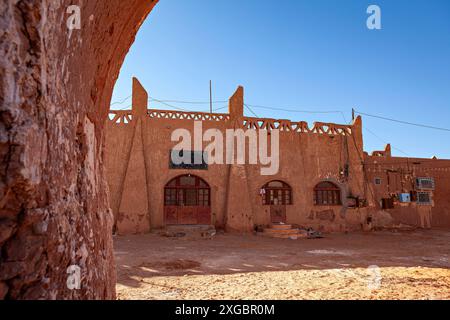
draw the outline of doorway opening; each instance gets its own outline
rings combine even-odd
[[[175,225],[211,225],[211,189],[207,182],[198,176],[190,175],[183,175],[175,178],[166,184],[164,191],[164,212],[165,224],[166,226]]]
[[[293,204],[292,193],[292,189],[287,183],[280,181],[272,181],[263,186],[263,205],[270,206],[270,217],[271,223],[287,223],[286,207]]]

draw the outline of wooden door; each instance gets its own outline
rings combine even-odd
[[[286,205],[271,205],[270,207],[271,223],[286,223]]]
[[[198,177],[190,175],[176,177],[165,186],[165,204],[164,208],[165,224],[168,225],[208,225],[212,223],[211,218],[211,206],[210,187],[205,181]]]
[[[178,223],[178,207],[174,206],[165,206],[164,211],[165,209],[165,224],[168,225],[177,225]]]

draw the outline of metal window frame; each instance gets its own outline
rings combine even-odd
[[[420,205],[432,205],[432,193],[428,191],[420,191],[418,192],[417,193],[417,204]],[[420,196],[421,194],[425,194],[428,195],[429,201],[425,202],[420,201]]]
[[[196,195],[196,204],[191,206],[196,206],[211,207],[211,188],[209,184],[202,178],[195,175],[187,174],[185,175],[181,175],[174,178],[167,183],[164,189],[164,206],[172,206],[181,207],[186,206],[186,195],[187,191],[195,191]],[[181,183],[181,179],[185,177],[189,177],[195,179],[195,185],[185,185]],[[167,198],[168,193],[174,190],[176,191],[176,198],[174,199],[170,198],[169,202]],[[207,193],[202,195],[201,200],[200,198],[200,190]],[[175,185],[169,186],[173,181],[175,181]],[[173,204],[173,200],[175,200],[175,204]],[[204,186],[201,185],[203,182]]]
[[[272,197],[270,196],[274,195],[273,199],[274,197],[275,199],[275,194],[273,193],[281,191],[281,203],[277,205],[293,205],[293,192],[291,186],[285,182],[280,180],[274,180],[265,184],[261,189],[265,191],[262,197],[262,204],[265,206],[270,206],[275,204],[272,204]],[[272,187],[268,186],[273,182],[280,182],[282,185],[282,187]],[[276,198],[278,199],[278,195]],[[285,201],[288,200],[290,201]]]
[[[416,186],[418,190],[435,190],[435,182],[434,178],[430,177],[417,177],[416,180]],[[422,181],[427,181],[431,182],[432,187],[424,187]]]
[[[314,196],[313,198],[313,202],[315,206],[342,206],[341,191],[340,187],[334,183],[330,181],[322,181],[316,185],[313,191]],[[325,183],[331,184],[331,187],[326,187],[320,186]],[[329,201],[331,198],[331,204]]]

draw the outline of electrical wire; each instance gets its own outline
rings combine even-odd
[[[154,98],[149,98],[151,99],[160,102],[172,103],[187,104],[199,105],[208,104],[209,106],[210,102],[211,101],[191,101],[173,100],[158,100]],[[218,101],[213,101],[213,104],[221,103],[225,103],[229,101],[224,100],[220,100]]]
[[[256,118],[260,118],[259,117],[252,109],[248,104],[244,104],[244,105]]]
[[[371,130],[368,127],[367,129],[367,125],[364,125],[364,129],[375,137],[379,140],[386,144],[389,144],[385,140],[381,138]],[[403,151],[402,150],[391,145],[392,149],[394,149],[407,156],[407,157],[411,157],[411,155]]]
[[[151,97],[149,97],[149,101],[154,101],[165,105],[178,110],[183,111],[188,111],[183,108],[173,105],[173,103],[183,104],[200,105],[210,104],[210,101],[194,101],[172,100],[166,100],[158,99]],[[114,106],[117,105],[122,104],[128,100],[133,96],[131,95],[121,100],[116,101],[110,104],[110,106]],[[213,104],[224,103],[229,102],[224,100],[219,100],[217,101],[213,101]],[[124,109],[119,109],[122,110]]]
[[[189,112],[188,110],[181,108],[165,102],[154,98],[150,98],[148,99],[152,99],[152,100],[157,102],[174,109],[185,112]]]
[[[256,108],[263,109],[281,111],[295,113],[322,114],[340,114],[342,117],[345,123],[348,123],[344,113],[339,110],[323,111],[303,110],[299,110],[281,107],[273,107],[260,105],[244,104],[244,105],[255,117],[260,118],[252,108]],[[419,127],[443,131],[450,132],[450,129],[405,121],[366,113],[355,110],[355,114],[366,116],[383,120]],[[151,97],[150,96],[149,101],[154,101],[179,111],[188,112],[190,111],[172,104],[173,103],[202,105],[211,103],[208,101],[195,101],[173,100],[161,100]],[[383,143],[388,143],[383,139],[381,138],[366,126],[364,126],[364,129]],[[111,106],[123,103],[132,97],[131,95],[122,100],[112,103]],[[392,148],[408,157],[411,155],[396,147],[392,146]],[[229,102],[224,100],[213,101],[214,104]],[[219,111],[228,108],[228,106],[217,108],[213,111]],[[129,109],[132,105],[125,107],[117,110],[122,110]]]
[[[302,110],[298,110],[281,107],[272,107],[268,106],[256,105],[246,104],[249,106],[253,108],[265,109],[270,110],[282,111],[296,113],[301,113],[320,114],[334,114],[341,113],[343,112],[338,110],[332,111],[322,111]]]
[[[226,106],[225,106],[218,108],[214,109],[214,111],[219,111],[225,109],[229,107],[227,104]]]
[[[176,109],[185,112],[190,112],[190,111],[180,107],[168,103],[168,101],[176,101],[179,103],[183,103],[187,104],[191,103],[187,101],[171,100],[161,100],[154,98],[150,97],[149,100],[149,101],[153,101]],[[196,111],[192,110],[192,112],[208,112],[211,110],[204,110]],[[223,103],[228,101],[214,101],[213,104]],[[224,109],[228,106],[220,108],[215,109],[216,111],[219,110]],[[193,103],[197,103],[206,104],[206,103],[200,102],[191,102]],[[210,104],[210,102],[207,103],[208,104]]]
[[[341,111],[321,111],[295,110],[289,109],[248,104],[243,104],[255,117],[260,118],[252,108],[256,108],[289,112],[298,113],[325,114],[340,114],[344,120],[345,123],[348,123],[344,113]],[[187,104],[208,104],[211,102],[174,100],[161,100],[151,97],[150,96],[149,101],[154,101],[162,104],[168,107],[184,112],[188,112],[190,111],[174,105],[168,102]],[[367,166],[391,165],[414,164],[415,158],[410,158],[409,154],[398,148],[392,146],[392,148],[407,156],[407,161],[396,162],[372,163],[365,162],[358,148],[357,149],[358,156]],[[442,128],[426,125],[418,124],[400,120],[397,120],[380,116],[372,115],[355,110],[355,113],[366,116],[399,123],[444,131],[450,131],[450,129]],[[387,144],[387,142],[376,134],[365,125],[364,129],[379,140]],[[440,161],[433,159],[421,159],[417,158],[417,162],[421,164],[423,163]],[[129,96],[122,100],[112,103],[111,106],[121,104],[131,98],[133,96]],[[133,105],[128,106],[114,110],[118,111],[129,110]],[[214,109],[214,111],[219,111],[228,108],[228,104],[222,107]],[[214,101],[215,104],[229,102],[227,101]],[[356,148],[356,142],[353,137],[354,143]],[[441,168],[448,168],[447,165]]]
[[[373,115],[361,112],[355,110],[355,113],[366,116],[374,118],[376,118],[388,121],[395,122],[403,124],[426,128],[431,129],[437,130],[450,132],[450,129],[446,128],[437,127],[423,124],[413,123],[401,120],[398,120],[381,116]]]
[[[376,201],[376,197],[374,192],[371,187],[369,181],[369,179],[366,168],[366,162],[364,158],[365,154],[364,155],[364,150],[360,150],[358,147],[355,136],[354,134],[351,134],[352,140],[354,144],[357,154],[361,162],[362,167],[364,176],[363,189],[365,197],[367,193],[367,190],[369,190],[373,200]]]
[[[256,108],[281,111],[296,113],[322,114],[341,114],[345,122],[347,122],[343,112],[338,110],[330,111],[325,111],[303,110],[298,110],[286,108],[274,107],[258,105],[244,104],[252,114],[256,115],[252,108]],[[149,101],[154,101],[165,105],[178,110],[183,111],[188,111],[183,108],[177,107],[171,103],[188,104],[197,105],[210,104],[210,101],[196,101],[174,100],[167,100],[157,99],[153,97],[149,97]],[[123,100],[112,103],[111,102],[111,106],[121,104],[131,98],[133,96],[129,96]],[[213,104],[223,103],[227,103],[229,100],[218,100],[213,102]],[[214,110],[221,110],[226,108],[229,106],[225,106],[220,108]]]
[[[130,105],[128,106],[116,109],[111,109],[111,111],[119,111],[130,110],[132,107],[132,105]]]
[[[345,122],[347,123],[346,117],[342,111],[338,110],[325,111],[305,110],[299,110],[282,107],[275,107],[259,105],[245,104],[252,114],[257,114],[250,108],[255,108],[288,112],[297,113],[322,114],[341,114]],[[393,122],[420,127],[437,130],[450,132],[450,129],[428,125],[415,123],[410,122],[401,120],[394,119],[382,116],[374,115],[362,112],[355,110],[355,113],[361,115]],[[182,108],[176,106],[170,103],[191,104],[198,105],[205,104],[209,104],[209,101],[195,101],[173,100],[162,100],[151,97],[150,96],[149,100],[157,102],[178,110],[183,111],[189,111]],[[122,100],[111,103],[111,107],[112,106],[123,103],[132,97],[131,95]],[[221,103],[225,103],[229,101],[223,100],[219,100],[217,101],[213,101],[214,104]],[[381,140],[383,140],[377,136],[369,129],[366,130]],[[406,155],[407,154],[399,149],[395,149],[400,152]],[[226,109],[226,107],[215,109],[216,110]]]
[[[434,162],[434,164],[438,164],[439,161],[444,161],[448,162],[450,160],[445,160],[439,159],[435,160],[431,159],[410,159],[410,161],[389,162],[384,162],[374,163],[366,162],[365,165],[370,166],[392,166],[406,164],[413,165],[411,166],[426,164],[432,162]],[[431,168],[442,168],[442,169],[446,168],[450,168],[450,164],[449,166],[442,166],[438,167],[434,166]],[[413,160],[417,160],[418,161],[413,161]]]
[[[111,103],[111,106],[118,105],[116,104],[121,104],[125,102],[131,98],[133,96],[131,95],[127,97],[122,100]]]

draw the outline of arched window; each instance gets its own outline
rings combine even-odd
[[[314,189],[314,205],[335,206],[342,204],[341,199],[341,192],[339,187],[331,182],[325,181],[318,184]]]
[[[272,181],[264,185],[262,189],[262,193],[263,205],[293,205],[292,194],[292,188],[287,184],[281,181]]]
[[[188,175],[180,176],[170,181],[165,188],[165,206],[199,206],[206,207],[210,206],[210,187],[204,180],[196,176]]]

